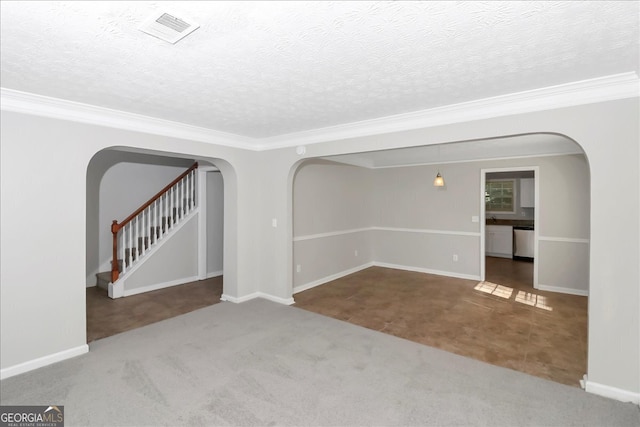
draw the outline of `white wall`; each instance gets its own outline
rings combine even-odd
[[[207,276],[210,277],[221,275],[223,268],[224,228],[224,184],[221,172],[206,172],[207,186],[207,206],[206,210],[207,220]]]
[[[566,155],[561,156],[389,168],[370,170],[358,167],[318,161],[300,166],[294,181],[294,267],[302,263],[302,272],[294,272],[294,287],[298,288],[325,277],[329,278],[367,262],[465,278],[481,279],[480,222],[472,222],[472,216],[479,216],[483,195],[480,188],[481,169],[529,166],[539,169],[541,219],[537,227],[546,240],[541,245],[537,262],[541,283],[548,289],[588,293],[589,251],[589,191],[588,166],[584,155]],[[354,260],[353,250],[368,242],[370,246],[366,252],[371,258]],[[433,187],[432,180],[439,169],[446,177],[446,187]],[[305,234],[318,236],[299,242],[300,230],[308,230]],[[355,233],[343,231],[366,228]]]
[[[293,225],[294,241],[293,285],[297,291],[316,282],[329,279],[338,273],[343,273],[368,264],[372,261],[371,231],[372,215],[371,171],[358,167],[319,160],[306,161],[297,171],[293,187],[294,219]],[[302,271],[297,271],[298,265]]]
[[[445,177],[446,187],[433,187],[430,178],[436,174],[436,166],[422,166],[376,170],[379,219],[375,226],[408,228],[416,231],[385,231],[387,238],[379,240],[376,261],[401,264],[431,270],[440,271],[461,277],[480,278],[480,223],[472,222],[472,216],[479,216],[483,195],[480,188],[481,169],[531,166],[539,167],[540,203],[540,221],[536,226],[540,235],[547,239],[540,249],[540,258],[535,262],[547,288],[566,289],[588,292],[589,255],[584,246],[588,248],[589,230],[589,177],[586,159],[581,155],[561,156],[498,160],[439,165],[439,169]],[[545,256],[548,249],[560,257],[552,260]],[[563,258],[575,260],[570,264],[561,264]],[[396,234],[391,244],[387,237],[390,233]],[[402,263],[402,259],[413,259],[414,263]],[[453,261],[453,254],[458,255],[458,261]],[[394,258],[392,262],[386,253]],[[421,256],[414,252],[419,249]]]

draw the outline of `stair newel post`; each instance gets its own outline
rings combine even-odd
[[[119,273],[117,253],[118,245],[117,239],[117,235],[119,228],[117,220],[113,220],[111,228],[113,239],[112,258],[111,281],[113,283],[118,279]]]

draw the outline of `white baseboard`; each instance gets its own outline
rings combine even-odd
[[[493,253],[486,252],[485,255],[486,256],[503,258],[512,259],[513,257],[513,255],[511,254]]]
[[[123,295],[125,297],[147,292],[153,291],[165,288],[179,285],[196,281],[198,281],[198,276],[193,276],[191,277],[183,278],[157,284],[150,285],[138,288],[130,289],[125,289]],[[125,284],[126,287],[126,281]]]
[[[623,402],[629,402],[640,405],[640,393],[625,390],[614,387],[592,382],[586,378],[585,383],[585,390],[590,393],[613,399]]]
[[[322,278],[305,284],[294,287],[293,294],[295,294],[312,288],[343,277],[373,266],[425,273],[457,278],[472,280],[480,280],[480,276],[463,274],[459,273],[436,270],[423,268],[374,261],[346,270]]]
[[[223,275],[223,270],[221,270],[212,272],[206,274],[205,278],[207,279],[215,277],[218,277]]]
[[[301,285],[297,286],[293,288],[293,294],[295,294],[312,288],[354,273],[370,267],[374,265],[373,261],[356,267],[333,274],[311,282]]]
[[[378,262],[377,261],[372,263],[375,266],[387,268],[398,269],[408,271],[424,273],[437,275],[456,278],[471,280],[480,280],[480,276],[446,271],[436,270],[426,268],[409,266],[388,263]]]
[[[259,297],[259,293],[257,292],[253,292],[255,293],[250,294],[240,297],[234,297],[223,293],[221,296],[220,300],[223,301],[235,303],[242,303]]]
[[[269,300],[278,303],[286,305],[291,305],[295,303],[294,299],[292,297],[288,298],[284,298],[278,297],[268,294],[261,292],[256,292],[240,297],[235,297],[224,294],[220,297],[221,301],[236,303],[241,303],[257,298],[261,298]]]
[[[569,288],[539,284],[535,288],[539,290],[546,291],[561,293],[575,295],[584,296],[588,296],[589,293],[588,290],[584,290]]]
[[[85,344],[80,346],[45,356],[25,362],[6,368],[0,370],[0,379],[3,379],[11,377],[46,366],[68,359],[87,353],[89,350],[88,344]]]
[[[267,300],[271,301],[285,305],[291,305],[295,303],[293,297],[285,298],[283,298],[275,296],[261,292],[257,292],[259,298],[267,299]]]

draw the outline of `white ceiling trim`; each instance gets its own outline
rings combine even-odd
[[[102,126],[164,136],[252,150],[257,143],[255,139],[237,135],[185,124],[117,110],[50,97],[4,88],[0,88],[0,108],[3,110]]]
[[[640,96],[640,80],[635,72],[623,73],[543,88],[488,98],[408,113],[313,130],[266,138],[260,140],[259,150],[264,150],[312,144],[321,142],[346,139],[415,129],[511,115],[635,97]]]
[[[4,110],[121,129],[184,139],[232,147],[259,151],[381,134],[504,116],[640,96],[640,80],[634,71],[613,75],[478,100],[409,113],[273,137],[258,139],[126,112],[4,88],[0,88],[0,108]]]
[[[572,152],[544,152],[532,154],[515,155],[470,159],[456,160],[448,160],[427,162],[423,162],[400,164],[380,166],[375,166],[362,159],[346,160],[340,159],[340,155],[336,156],[330,156],[322,157],[322,159],[339,163],[365,168],[370,170],[400,168],[428,166],[439,165],[449,165],[465,163],[483,162],[509,160],[514,160],[547,157],[554,157],[580,154],[584,154],[581,150],[577,149]],[[518,170],[516,166],[507,170]]]

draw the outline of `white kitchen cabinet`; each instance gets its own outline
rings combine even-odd
[[[487,256],[491,256],[507,258],[512,258],[513,252],[513,226],[493,225],[487,225],[485,229],[485,253]]]
[[[524,178],[520,180],[520,206],[523,208],[531,208],[535,207],[534,186],[534,178]]]

